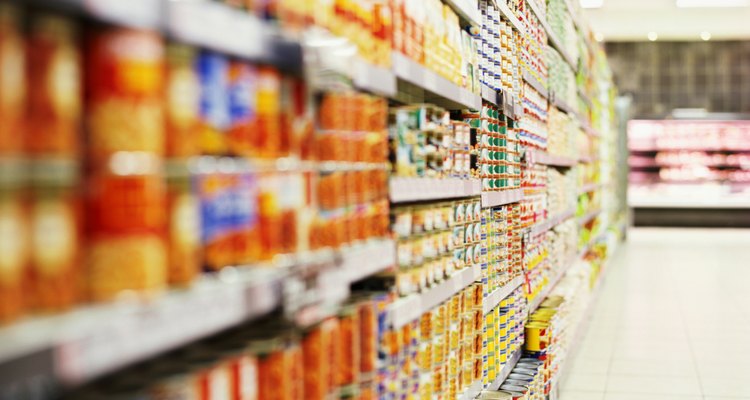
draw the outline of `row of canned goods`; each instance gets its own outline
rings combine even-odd
[[[520,90],[519,50],[521,46],[521,37],[495,6],[494,1],[482,0],[479,5],[482,16],[482,25],[479,37],[481,45],[480,54],[480,60],[481,82],[496,90],[503,89],[511,93],[518,94]]]
[[[359,298],[354,298],[340,310],[339,314],[305,330],[290,327],[279,320],[269,320],[238,328],[125,370],[67,394],[64,398],[77,400],[111,398],[133,400],[184,399],[207,400],[324,400],[333,398],[367,400],[382,398],[379,393],[385,391],[379,349],[388,347],[382,322],[385,306],[389,301],[387,295],[363,295]]]
[[[527,316],[527,306],[523,289],[519,287],[505,299],[500,302],[499,306],[485,315],[483,349],[483,383],[485,388],[493,383],[510,362],[514,355],[521,351],[524,343],[524,327]]]
[[[187,285],[203,270],[212,271],[230,266],[272,261],[276,256],[344,246],[352,242],[389,236],[387,103],[384,99],[351,91],[326,92],[314,98],[302,79],[268,67],[179,44],[169,43],[156,32],[86,23],[69,17],[33,11],[24,16],[25,10],[7,3],[0,4],[0,53],[2,86],[0,90],[0,225],[0,321],[8,322],[31,310],[57,311],[85,301],[109,301],[124,292],[151,294],[172,285]]]
[[[483,219],[487,226],[487,234],[485,240],[486,262],[483,266],[483,283],[485,287],[485,293],[488,295],[497,289],[502,287],[515,278],[522,275],[521,263],[523,254],[522,252],[519,219],[520,205],[514,204],[486,210]]]
[[[462,114],[463,120],[470,125],[476,134],[477,176],[482,179],[482,191],[495,191],[516,188],[520,187],[521,168],[520,149],[516,131],[512,126],[512,122],[506,118],[498,108],[485,102],[479,111],[469,111]]]
[[[393,229],[397,236],[397,255],[398,267],[396,282],[399,294],[404,295],[421,291],[451,275],[456,271],[474,265],[482,264],[486,252],[481,243],[486,231],[481,216],[483,212],[479,198],[449,202],[394,208],[392,212]]]
[[[378,394],[380,400],[392,400],[410,398],[425,400],[432,400],[437,398],[454,399],[482,377],[482,328],[484,321],[482,305],[482,285],[474,284],[459,292],[448,300],[432,310],[423,314],[421,318],[397,330],[388,331],[390,345],[386,350],[386,391]]]
[[[457,178],[468,178],[472,173],[471,157],[472,137],[471,127],[460,121],[451,120],[451,115],[447,110],[433,105],[412,105],[392,109],[390,115],[390,135],[393,169],[393,175],[406,177]]]

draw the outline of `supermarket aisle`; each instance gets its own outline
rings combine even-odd
[[[750,230],[632,229],[628,243],[622,247],[613,262],[590,324],[563,389],[562,400],[725,400],[750,399],[750,254]]]

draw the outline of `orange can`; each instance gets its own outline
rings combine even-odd
[[[77,155],[79,150],[83,92],[82,87],[82,63],[78,38],[78,28],[73,21],[62,17],[47,15],[39,15],[32,18],[30,35],[28,41],[28,114],[34,117],[27,120],[28,136],[26,143],[27,150],[33,154],[73,157]]]
[[[160,156],[164,154],[163,88],[164,84],[164,46],[161,36],[154,32],[110,27],[97,27],[90,32],[86,59],[87,121],[91,157],[95,166],[105,165],[113,154],[124,151],[149,152]]]
[[[13,172],[13,167],[10,163],[6,162],[0,165],[9,175],[0,178],[0,199],[0,254],[4,255],[0,259],[0,323],[7,322],[20,316],[25,308],[26,295],[27,269],[29,265],[29,215],[22,184],[21,171]],[[13,178],[8,180],[3,178]]]
[[[0,4],[0,66],[0,116],[0,155],[18,155],[22,152],[25,126],[25,112],[27,92],[25,74],[26,58],[24,44],[24,39],[21,33],[21,15],[19,9],[7,3]]]
[[[165,153],[166,157],[180,158],[194,156],[200,154],[200,127],[199,123],[200,99],[200,81],[195,68],[197,54],[195,49],[190,46],[172,43],[167,46],[166,53],[166,68],[164,92],[165,132],[166,141]]]

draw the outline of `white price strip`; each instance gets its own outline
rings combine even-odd
[[[105,20],[118,22],[136,27],[154,29],[159,27],[162,15],[161,11],[162,1],[158,0],[84,0],[84,4],[86,11],[92,15]]]

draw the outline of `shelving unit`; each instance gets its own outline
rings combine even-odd
[[[481,266],[475,265],[464,269],[454,273],[451,277],[421,293],[411,295],[402,298],[393,303],[389,310],[389,315],[390,325],[396,329],[400,328],[411,322],[416,320],[423,314],[431,310],[474,282],[481,276]]]
[[[521,358],[523,352],[520,350],[514,353],[508,360],[502,371],[498,374],[497,378],[488,386],[487,390],[493,391],[499,389],[502,384],[507,378],[510,374],[513,369]]]
[[[490,293],[485,296],[483,306],[484,314],[487,314],[497,307],[503,299],[507,298],[514,290],[524,283],[523,277],[517,277],[509,282],[505,285],[497,289]]]
[[[485,208],[495,207],[518,202],[523,199],[523,189],[509,189],[511,190],[488,192],[484,192],[481,194],[482,200],[482,207]]]
[[[284,306],[283,289],[285,281],[310,268],[324,269],[332,286],[348,288],[349,284],[395,266],[395,244],[389,240],[366,243],[341,252],[338,256],[328,251],[300,256],[298,261],[287,259],[267,268],[226,269],[213,276],[206,277],[189,289],[172,291],[152,302],[122,302],[89,307],[57,316],[35,318],[0,330],[0,364],[21,360],[30,360],[31,368],[48,379],[66,385],[74,385],[86,382],[130,364],[146,359],[265,315]],[[339,297],[340,293],[324,292],[324,296]],[[38,357],[40,352],[47,357]]]
[[[481,182],[476,179],[464,179],[450,178],[444,179],[422,178],[404,178],[398,177],[390,179],[390,197],[392,203],[401,203],[421,201],[446,199],[477,196],[481,194]]]
[[[542,151],[535,150],[533,151],[527,151],[526,157],[527,161],[531,164],[541,164],[550,166],[561,167],[570,167],[574,166],[578,164],[578,160],[576,159],[560,156],[551,155],[547,153]]]
[[[424,94],[428,101],[440,106],[451,108],[464,108],[481,109],[481,96],[458,86],[409,58],[397,52],[392,52],[393,69],[396,76],[400,80],[399,85],[413,85],[429,93]]]
[[[514,260],[493,260],[495,274],[507,274],[499,279],[507,280],[511,275],[516,277],[483,297],[481,307],[485,315],[496,309],[503,300],[526,291],[527,271],[523,270],[523,253],[529,240],[556,240],[572,230],[558,229],[546,236],[539,236],[576,216],[574,207],[525,229],[515,230],[526,217],[524,207],[537,199],[525,198],[524,184],[520,182],[524,166],[537,164],[552,167],[555,174],[575,173],[577,164],[601,161],[597,154],[581,157],[572,153],[568,156],[559,156],[536,150],[527,150],[525,146],[545,147],[535,142],[527,142],[513,131],[524,125],[518,123],[526,111],[521,101],[514,93],[523,93],[523,83],[516,82],[507,90],[495,90],[483,83],[476,94],[466,87],[474,86],[465,69],[457,72],[454,65],[443,65],[441,57],[436,61],[426,57],[420,62],[401,53],[393,43],[384,44],[383,51],[387,60],[374,60],[356,50],[369,47],[353,40],[334,36],[321,26],[306,26],[300,31],[293,21],[286,26],[282,16],[274,22],[220,2],[205,0],[185,1],[163,0],[134,0],[127,2],[120,0],[30,0],[30,4],[46,11],[58,12],[81,20],[132,28],[146,28],[161,34],[162,42],[184,44],[200,50],[209,50],[234,62],[242,62],[255,69],[255,64],[271,68],[273,74],[278,73],[279,98],[289,101],[286,90],[299,79],[310,86],[303,89],[305,95],[316,98],[331,89],[324,84],[331,84],[334,89],[344,88],[359,95],[366,95],[358,105],[370,102],[382,105],[374,115],[386,116],[398,106],[425,103],[444,108],[438,111],[447,120],[449,116],[460,123],[453,125],[444,124],[441,128],[459,130],[455,126],[466,126],[461,110],[469,109],[493,115],[495,127],[502,126],[506,131],[498,130],[490,131],[508,135],[503,145],[493,144],[493,150],[503,154],[493,160],[505,160],[512,165],[502,172],[510,183],[503,182],[501,186],[517,188],[498,191],[482,191],[482,181],[467,172],[446,172],[438,168],[424,174],[430,176],[465,176],[462,178],[388,177],[388,194],[379,186],[376,194],[368,193],[357,198],[361,193],[352,187],[364,182],[385,182],[386,174],[392,167],[387,161],[384,149],[388,147],[387,139],[383,139],[381,157],[375,157],[373,162],[319,161],[298,161],[302,159],[316,160],[319,155],[308,157],[299,150],[297,154],[265,160],[248,159],[245,154],[231,150],[225,153],[203,150],[191,157],[242,160],[249,174],[299,174],[294,177],[304,181],[305,190],[299,190],[304,206],[283,204],[302,210],[292,218],[285,214],[281,223],[284,234],[294,218],[294,234],[302,235],[311,232],[325,232],[326,235],[343,224],[355,224],[354,219],[367,219],[366,226],[356,233],[344,232],[350,225],[335,234],[342,237],[330,240],[332,244],[318,244],[310,240],[304,244],[280,245],[267,251],[274,261],[249,265],[218,266],[221,272],[211,273],[198,272],[199,276],[188,288],[171,288],[161,295],[148,298],[127,293],[116,301],[94,305],[78,303],[73,310],[52,316],[33,316],[0,328],[0,396],[18,388],[33,390],[38,382],[50,388],[50,398],[55,398],[67,391],[106,377],[128,372],[127,368],[144,361],[160,362],[168,352],[200,342],[230,330],[234,331],[249,325],[261,324],[267,319],[282,321],[297,333],[319,327],[320,322],[332,318],[340,319],[352,301],[359,301],[359,286],[379,287],[378,297],[382,295],[387,325],[378,328],[394,332],[430,313],[460,293],[479,293],[479,285],[487,285],[487,269],[469,255],[469,245],[476,256],[482,254],[479,249],[487,250],[490,246],[481,235],[466,240],[466,254],[456,254],[446,242],[454,243],[453,239],[442,241],[438,262],[453,265],[475,264],[456,271],[448,278],[418,285],[425,286],[418,292],[397,298],[400,288],[393,284],[404,276],[404,271],[399,272],[400,236],[398,240],[384,239],[395,237],[393,227],[388,231],[387,225],[396,208],[401,207],[411,212],[415,210],[415,220],[423,216],[426,208],[437,205],[442,213],[448,207],[455,207],[454,211],[471,204],[483,216],[477,220],[467,215],[464,223],[451,220],[449,227],[456,226],[465,233],[473,229],[484,234],[486,218],[499,220],[499,215],[508,215],[507,231],[496,230],[495,235],[512,233]],[[571,105],[560,99],[548,87],[545,72],[537,77],[526,71],[521,73],[521,79],[549,101],[549,107],[556,107],[576,118],[587,135],[605,140],[610,132],[606,123],[594,118],[601,130],[595,130]],[[454,11],[460,21],[455,27],[457,32],[468,27],[479,28],[482,24],[482,16],[476,0],[443,0],[444,4]],[[359,176],[342,184],[346,193],[333,201],[336,206],[319,206],[328,194],[323,179],[329,175],[345,175],[364,171],[379,171],[371,181]],[[323,50],[311,50],[311,47],[325,47],[330,44],[311,44],[312,31],[323,30],[330,42],[341,42],[345,49],[338,60],[339,68],[315,64],[328,56]],[[548,35],[548,43],[560,53],[565,61],[574,71],[578,71],[578,62],[567,53],[564,43],[555,34],[534,3],[529,3]],[[553,278],[532,304],[520,303],[515,306],[536,310],[573,264],[569,263]],[[518,18],[504,0],[494,2],[501,16],[519,33],[524,34],[524,21]],[[496,380],[489,385],[489,389],[497,389],[507,377],[522,355],[520,350],[512,354]],[[463,400],[475,399],[483,389],[484,380],[480,379],[470,385],[464,384],[458,397]],[[581,194],[598,190],[604,186],[598,184],[589,184],[579,189],[571,186],[565,194]],[[589,210],[577,223],[585,225],[609,210]],[[448,151],[455,151],[468,160],[475,155],[466,140],[465,147],[448,147]],[[311,111],[309,120],[304,120],[312,130],[320,129],[320,115]],[[315,67],[320,67],[320,76],[330,72],[331,79],[318,86],[317,76],[308,72]],[[592,103],[588,95],[596,93],[593,85],[588,81],[589,94],[578,88],[578,96],[585,102]],[[424,228],[408,238],[416,246],[429,228]],[[583,257],[602,236],[598,236],[585,246],[579,257]],[[417,262],[408,269],[426,268],[420,273],[435,266]],[[388,130],[388,125],[384,122],[371,132],[379,134]],[[337,227],[328,229],[307,226],[299,227],[295,224],[314,224],[318,224]],[[475,304],[469,309],[460,312],[476,315],[480,304]],[[474,49],[463,42],[460,46],[452,43],[448,48]],[[481,329],[472,328],[470,340],[483,333]],[[517,154],[525,154],[525,163],[518,165]],[[272,201],[286,204],[285,193]],[[360,145],[364,148],[364,141],[351,140],[347,145]],[[264,182],[257,185],[284,186],[285,183],[274,182],[270,184]],[[378,234],[365,233],[361,231],[376,230],[378,224]],[[585,29],[579,20],[575,24],[581,31]],[[358,127],[351,136],[363,134]],[[341,218],[338,213],[345,209],[348,214]],[[300,251],[307,248],[323,249],[314,251]],[[166,180],[167,174],[161,174],[158,179]],[[287,252],[298,252],[293,255],[279,255]],[[0,188],[6,182],[0,176]],[[369,299],[368,305],[375,305],[375,300]],[[532,191],[526,193],[531,198],[536,193]],[[446,24],[457,18],[446,18]],[[466,35],[466,41],[476,40]],[[447,230],[432,233],[445,234]],[[196,270],[203,267],[197,262]],[[26,7],[25,3],[19,1],[20,6]],[[169,166],[172,160],[164,159]],[[363,280],[362,285],[352,285]],[[590,167],[598,168],[598,162]],[[377,237],[364,240],[361,237]],[[429,269],[431,273],[440,268]],[[376,199],[362,201],[361,198]],[[462,257],[458,262],[454,257]],[[487,107],[487,103],[496,107]],[[229,196],[240,196],[234,193]]]
[[[542,222],[538,223],[535,225],[529,228],[529,235],[533,237],[552,229],[559,224],[564,221],[571,218],[575,215],[575,210],[571,209],[564,212],[555,215]]]

